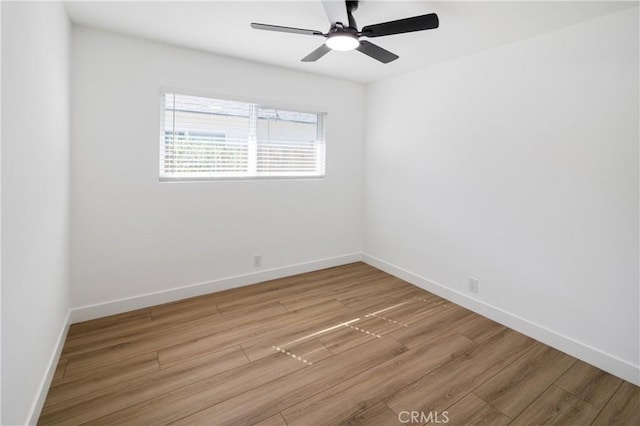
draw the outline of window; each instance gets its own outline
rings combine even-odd
[[[261,106],[257,104],[169,93],[164,92],[160,142],[160,180],[191,180],[227,178],[292,177],[322,177],[325,171],[324,113],[297,112]]]

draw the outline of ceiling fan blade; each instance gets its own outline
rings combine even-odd
[[[251,27],[255,29],[272,31],[290,33],[308,35],[318,35],[322,36],[325,35],[321,32],[316,30],[303,29],[288,27],[267,24],[255,23],[251,23]]]
[[[326,44],[322,44],[322,45],[303,58],[301,61],[304,62],[312,62],[316,61],[322,57],[326,54],[331,50]]]
[[[322,0],[323,5],[327,16],[332,25],[338,22],[342,23],[344,27],[349,27],[349,19],[347,11],[346,2],[343,0]]]
[[[360,45],[355,49],[385,64],[394,61],[400,57],[391,52],[376,45],[370,42],[366,41],[360,41]]]
[[[368,37],[375,37],[405,33],[424,30],[434,29],[439,27],[439,21],[438,16],[434,13],[382,23],[366,26],[362,28],[361,35]]]

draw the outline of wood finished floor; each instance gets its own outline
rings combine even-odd
[[[586,425],[640,425],[640,388],[563,353],[367,265],[356,263],[76,324],[71,327],[38,424],[151,425],[171,424],[286,425],[400,425],[398,414],[405,411],[437,412],[441,423],[446,410],[449,425],[532,425],[537,424]]]

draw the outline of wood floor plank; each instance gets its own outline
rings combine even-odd
[[[640,388],[628,382],[623,382],[616,391],[595,420],[593,426],[605,426],[603,425],[617,426],[636,425],[640,424]]]
[[[309,289],[321,287],[326,283],[321,277],[316,280],[310,278],[315,273],[306,273],[298,275],[266,281],[255,284],[222,291],[201,296],[192,299],[205,299],[216,305],[220,305],[237,300],[245,300],[254,296],[266,293],[275,294],[281,294],[283,297],[273,297],[274,300],[281,300],[287,293],[296,294],[299,290],[301,285],[307,287],[301,283],[301,277],[309,285]],[[375,269],[361,262],[335,267],[330,274],[336,276],[342,275],[347,276],[351,276],[351,274],[370,274],[375,272]],[[282,290],[286,291],[283,293],[277,293]]]
[[[293,342],[298,342],[318,336],[324,332],[328,332],[336,325],[354,318],[354,314],[337,301],[325,301],[318,304],[306,307],[299,311],[293,311],[292,314],[299,314],[294,321],[288,324],[283,324],[273,333],[257,337],[242,344],[243,348],[251,360],[255,360],[270,354],[272,345],[277,345],[285,347]],[[312,315],[307,314],[313,311]]]
[[[143,401],[149,401],[167,393],[210,377],[214,377],[249,363],[240,346],[215,353],[201,359],[202,363],[194,364],[190,363],[180,364],[174,367],[152,373],[105,388],[48,406],[44,408],[38,423],[43,424],[56,424],[60,423],[77,424],[93,421],[100,417]],[[290,363],[284,355],[275,357],[284,361],[269,366],[276,369],[279,374],[285,374]]]
[[[151,308],[152,319],[148,321],[138,321],[134,324],[128,324],[128,326],[113,327],[91,331],[67,340],[62,353],[66,356],[73,356],[92,351],[134,341],[139,338],[147,339],[154,335],[165,334],[174,328],[201,318],[212,318],[220,315],[216,305],[211,302],[210,297],[205,297],[201,299],[195,298]],[[233,317],[237,319],[246,316],[251,316],[259,311],[284,313],[288,312],[276,301],[269,304],[262,304],[258,306],[253,306],[251,310],[246,312],[237,312]],[[227,316],[220,321],[221,326],[235,327],[234,323],[225,323],[231,318]]]
[[[272,345],[269,347],[270,353],[277,351],[284,353],[296,359],[306,362],[311,365],[331,356],[335,355],[325,347],[321,342],[316,339],[311,339],[291,344],[281,346],[277,344]]]
[[[159,370],[159,365],[156,351],[141,356],[114,363],[91,371],[90,374],[70,376],[59,380],[50,388],[45,405],[48,406],[95,392],[113,385],[119,384],[130,380]]]
[[[281,411],[280,404],[290,399],[296,400],[338,383],[342,378],[351,376],[392,357],[404,350],[400,345],[393,341],[384,339],[370,344],[366,350],[356,350],[331,357],[311,366],[306,365],[283,355],[295,371],[289,369],[288,374],[280,374],[278,379],[271,376],[273,368],[268,369],[255,367],[255,372],[247,373],[255,364],[263,363],[270,357],[251,363],[239,371],[240,380],[232,374],[213,378],[156,399],[153,403],[145,403],[137,405],[97,420],[94,424],[109,425],[144,421],[149,424],[210,424],[214,418],[216,425],[231,424],[252,424],[263,420]],[[257,380],[256,373],[264,376],[264,380]],[[236,416],[242,416],[242,420],[238,420]]]
[[[373,268],[369,265],[363,262],[358,261],[352,263],[334,267],[327,268],[302,274],[307,279],[311,281],[324,281],[331,278],[337,278],[344,277],[347,273],[355,271],[371,271]]]
[[[390,303],[386,306],[367,315],[382,318],[403,324],[410,325],[417,322],[423,318],[431,315],[443,310],[452,305],[448,302],[432,295],[429,295],[434,297],[429,300],[421,298],[409,297],[396,304]]]
[[[599,409],[602,409],[622,382],[622,380],[582,361],[578,360],[555,382],[557,386]]]
[[[394,288],[387,288],[388,284],[382,281],[383,286],[379,289],[369,293],[363,294],[353,293],[352,297],[345,297],[344,296],[336,298],[347,307],[353,309],[361,311],[367,310],[374,311],[373,307],[382,304],[388,305],[392,303],[394,304],[411,299],[422,290],[420,290],[413,286],[401,286]]]
[[[149,330],[157,329],[160,324],[153,324],[151,321],[151,316],[150,312],[145,312],[130,318],[125,322],[116,322],[108,326],[88,329],[82,333],[77,333],[73,336],[68,336],[65,342],[62,353],[66,357],[103,347],[114,345],[128,340],[137,334],[145,333]]]
[[[511,419],[484,401],[473,394],[469,394],[444,411],[437,414],[440,416],[436,418],[442,422],[452,426],[486,425],[493,426],[503,426],[510,423]],[[445,414],[448,421],[444,422],[445,418]]]
[[[476,315],[465,309],[454,305],[450,307],[443,306],[434,308],[437,312],[414,323],[410,327],[398,329],[389,335],[409,348],[415,347],[424,343],[446,332],[455,328],[471,319]]]
[[[464,355],[456,358],[423,377],[385,400],[386,404],[395,412],[406,411],[443,411],[466,395],[479,385],[497,373],[512,362],[522,356],[533,347],[535,341],[521,334],[511,330],[506,330],[474,348]]]
[[[186,318],[178,318],[168,317],[154,321],[151,320],[138,322],[128,327],[116,327],[83,336],[77,336],[66,341],[62,352],[65,357],[71,358],[80,355],[98,350],[128,343],[140,339],[147,339],[152,336],[166,334],[176,328],[183,326],[193,320],[194,315]],[[197,318],[203,318],[208,321],[212,318],[222,317],[216,309],[208,315],[198,313]]]
[[[88,334],[102,330],[117,327],[128,327],[140,321],[145,322],[151,319],[150,308],[146,308],[109,316],[81,322],[72,324],[70,327],[67,338],[71,339],[78,335],[86,336]]]
[[[330,424],[338,424],[358,415],[397,391],[422,377],[430,371],[464,353],[476,345],[468,339],[455,333],[451,333],[438,339],[430,344],[419,346],[408,351],[359,375],[344,381],[281,412],[289,425]]]
[[[343,284],[351,284],[353,280],[357,280],[361,278],[366,278],[370,279],[380,277],[385,275],[384,272],[371,267],[365,264],[359,263],[355,263],[353,264],[324,270],[302,274],[300,276],[304,277],[308,282],[313,284],[318,287],[333,288],[333,286]]]
[[[292,346],[311,339],[324,347],[316,338],[320,335],[329,333],[333,328],[346,321],[353,319],[353,315],[346,310],[341,309],[334,312],[309,318],[303,318],[293,324],[289,327],[284,326],[279,330],[273,333],[258,337],[242,343],[242,346],[250,360],[254,361],[272,353],[271,349],[274,345],[286,348],[291,348]]]
[[[285,421],[281,414],[277,414],[265,420],[255,424],[252,426],[288,426]]]
[[[410,295],[414,290],[407,291],[406,288],[402,290],[392,290],[388,292],[381,290],[375,294],[370,294],[366,297],[352,302],[347,305],[343,301],[339,301],[347,309],[354,313],[355,316],[362,319],[371,318],[373,313],[404,303],[411,300],[412,296]],[[384,293],[388,297],[380,297],[380,292]]]
[[[372,316],[368,318],[363,316],[362,320],[357,322],[352,325],[377,335],[385,335],[404,327],[408,327],[408,325],[395,321]]]
[[[351,285],[356,281],[361,281],[361,279],[370,280],[382,277],[389,276],[383,272],[367,265],[356,267],[354,267],[349,270],[341,269],[335,269],[332,274],[314,275],[314,272],[303,274],[302,276],[310,282],[314,284],[319,288],[333,289],[338,288],[342,285]]]
[[[257,332],[254,327],[272,325],[277,322],[276,317],[289,314],[278,303],[274,303],[272,306],[257,310],[250,315],[228,318],[223,318],[218,314],[193,320],[174,327],[170,326],[161,332],[155,332],[140,336],[133,340],[116,345],[84,353],[70,357],[65,375],[81,374],[92,369],[124,359],[131,358],[153,351],[158,351],[179,344],[199,339],[217,332],[229,332],[229,330],[243,328],[245,333]]]
[[[400,421],[399,416],[390,409],[383,402],[379,402],[370,408],[350,418],[341,424],[343,426],[383,426],[402,425],[406,423]]]
[[[235,338],[235,334],[234,330],[227,330],[211,335],[199,336],[193,339],[177,345],[168,346],[158,350],[158,358],[162,369],[168,368],[190,360],[190,359],[202,357],[212,352],[234,346],[239,343]],[[250,329],[244,332],[243,336],[250,332]]]
[[[67,364],[68,360],[67,358],[63,358],[61,359],[60,359],[56,367],[52,380],[52,384],[54,384],[62,379],[63,379]]]
[[[86,373],[91,370],[126,359],[136,357],[146,353],[153,352],[176,343],[197,337],[219,324],[220,314],[210,317],[206,317],[192,322],[181,324],[175,327],[170,326],[163,331],[155,331],[137,336],[131,340],[105,347],[98,345],[98,349],[87,351],[69,357],[66,373],[67,376]]]
[[[367,281],[365,286],[354,287],[346,288],[337,294],[337,299],[347,306],[350,307],[364,300],[372,300],[381,299],[385,296],[388,297],[397,294],[409,297],[420,292],[421,290],[402,281],[397,278],[385,274],[374,280]]]
[[[372,273],[374,274],[351,278],[347,281],[341,280],[337,280],[333,283],[326,284],[318,287],[311,291],[300,294],[284,297],[281,301],[288,310],[295,310],[303,308],[310,304],[333,299],[339,300],[355,296],[365,297],[376,293],[389,286],[389,277],[378,273]]]
[[[510,418],[514,418],[528,406],[545,390],[561,376],[575,362],[575,358],[554,349],[548,346],[538,342],[531,350],[473,391],[475,394]]]
[[[310,282],[300,275],[294,280],[290,280],[290,286],[267,292],[262,292],[249,296],[241,298],[235,298],[218,304],[217,306],[223,314],[232,312],[236,310],[250,308],[261,303],[267,303],[275,301],[281,301],[287,296],[298,294],[304,294],[317,289],[317,284]]]
[[[455,329],[455,331],[471,339],[478,343],[482,343],[493,336],[505,330],[506,327],[487,318],[478,315],[470,321]]]
[[[197,318],[199,317],[212,315],[217,313],[221,315],[221,313],[216,304],[208,298],[193,298],[185,301],[180,301],[151,308],[151,317],[154,322],[169,318],[173,321]]]
[[[216,305],[239,299],[247,298],[267,292],[271,293],[277,291],[284,289],[292,290],[300,281],[300,275],[265,281],[251,285],[234,288],[210,294],[205,296],[209,298]]]
[[[556,386],[552,385],[541,395],[524,411],[510,424],[516,426],[547,425],[589,425],[594,420],[599,410]]]
[[[372,333],[357,326],[357,323],[343,326],[341,328],[335,329],[329,333],[322,335],[317,338],[325,347],[333,353],[337,354],[345,351],[369,341],[381,338],[381,336],[372,334]]]
[[[280,302],[276,301],[268,302],[257,304],[251,307],[238,309],[224,313],[222,319],[224,322],[229,321],[233,321],[228,324],[227,328],[236,327],[240,324],[241,325],[247,321],[254,321],[256,317],[263,317],[279,315],[282,317],[282,315],[290,313],[292,311],[287,310]],[[265,313],[269,313],[269,315],[265,315]]]
[[[160,363],[163,369],[166,365],[182,362],[190,357],[203,355],[215,348],[220,349],[260,338],[268,338],[279,331],[304,322],[311,318],[316,318],[327,314],[332,315],[337,304],[334,300],[324,303],[315,305],[292,312],[285,311],[285,313],[260,321],[255,320],[255,312],[247,313],[246,317],[241,318],[245,321],[233,326],[212,334],[200,333],[196,338],[189,340],[184,340],[176,345],[168,346],[158,350]],[[271,345],[278,343],[273,338]],[[247,318],[253,318],[254,320],[246,322]],[[212,331],[210,327],[207,331]]]

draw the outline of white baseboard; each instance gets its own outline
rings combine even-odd
[[[54,376],[67,335],[69,329],[71,312],[69,311],[66,316],[54,350],[50,358],[46,372],[38,388],[38,392],[29,412],[26,424],[33,425],[37,424],[39,418],[47,396],[49,388]]]
[[[433,281],[377,258],[363,253],[362,261],[381,270],[484,316],[586,362],[636,385],[640,386],[640,366],[632,364],[613,355],[607,353],[525,319],[519,316],[473,298],[452,289],[442,284]]]
[[[253,284],[265,281],[313,271],[360,261],[362,255],[358,252],[340,256],[302,263],[224,278],[211,281],[193,284],[177,288],[120,299],[102,303],[74,308],[71,311],[71,324],[111,315],[206,294]]]

